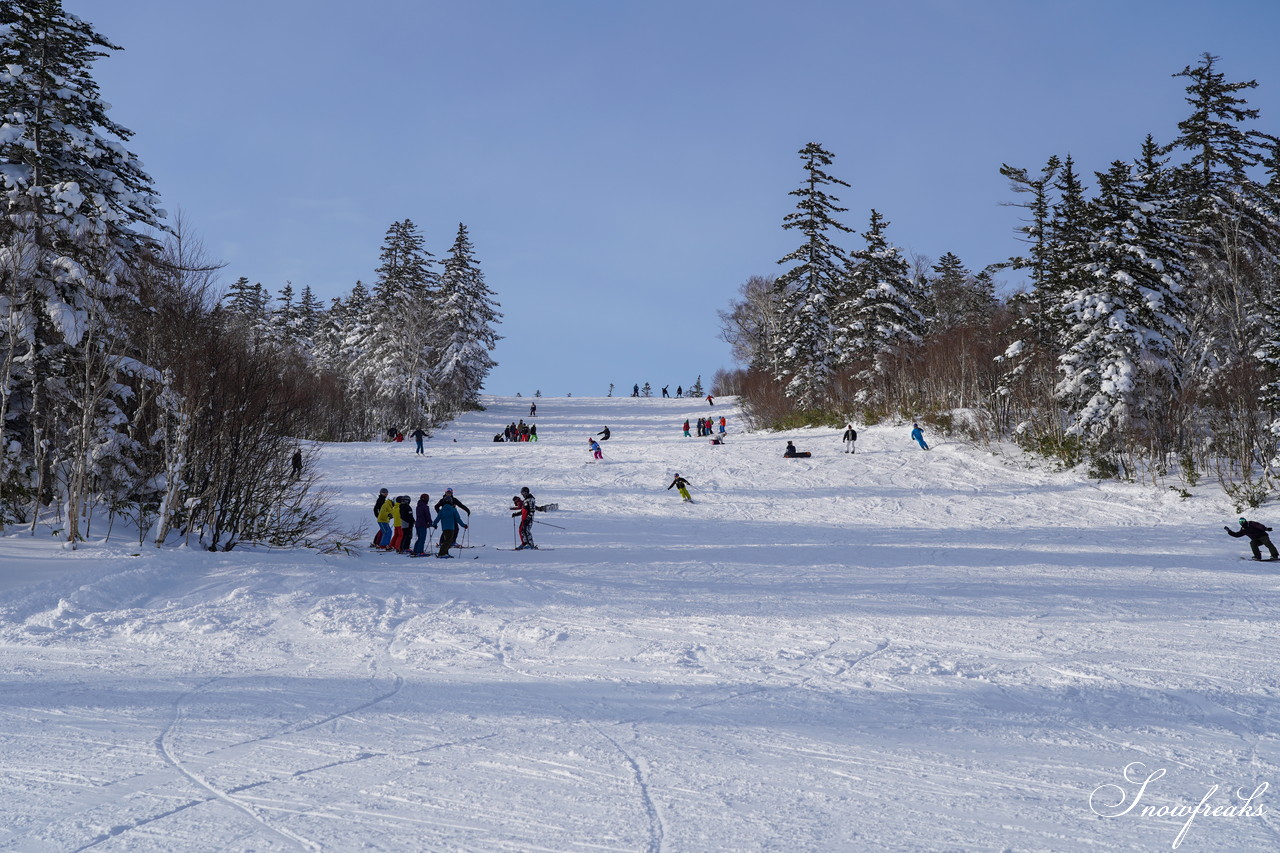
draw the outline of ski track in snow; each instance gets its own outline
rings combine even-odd
[[[344,557],[243,548],[226,555],[101,540],[72,551],[10,531],[0,541],[0,851],[346,850],[557,851],[1144,851],[1168,848],[1185,819],[1095,816],[1088,797],[1133,762],[1167,770],[1151,805],[1194,805],[1214,783],[1228,792],[1280,781],[1280,684],[1269,659],[1280,625],[1273,567],[1237,561],[1242,546],[1219,529],[1236,514],[1213,489],[1184,501],[1166,487],[1091,482],[1023,458],[930,436],[932,451],[919,451],[901,424],[861,427],[857,454],[842,454],[839,429],[743,434],[731,399],[710,410],[731,424],[725,446],[679,435],[679,423],[709,411],[696,400],[541,398],[538,444],[492,444],[492,434],[528,413],[529,400],[495,397],[430,438],[430,457],[385,442],[324,446],[319,462],[343,519],[372,531],[371,503],[380,485],[410,496],[451,486],[471,508],[473,559],[415,560],[369,552]],[[1280,827],[1269,817],[1197,819],[1183,850],[1276,850]],[[539,552],[511,552],[510,498],[523,484],[562,510],[539,515]],[[589,464],[586,437],[610,426],[601,464]],[[693,505],[666,488],[677,470],[692,482]],[[813,458],[781,459],[787,438]]]

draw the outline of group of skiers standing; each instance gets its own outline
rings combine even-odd
[[[462,521],[459,510],[465,511],[470,518],[470,509],[455,497],[452,489],[446,489],[444,495],[434,506],[436,514],[433,519],[429,493],[421,493],[415,508],[411,503],[411,498],[407,495],[390,498],[388,489],[382,488],[374,503],[374,514],[379,528],[372,543],[374,549],[420,557],[425,556],[428,531],[437,529],[441,531],[438,551],[435,556],[439,558],[451,558],[449,550],[456,542],[459,528],[466,529],[469,525]]]
[[[634,399],[642,396],[641,388],[638,383],[633,386],[633,390],[631,395]],[[669,386],[663,386],[661,389],[661,398],[670,398]],[[675,397],[679,398],[683,397],[683,386],[677,386]],[[709,394],[706,398],[711,405],[712,398]]]
[[[495,435],[494,442],[504,441],[509,442],[534,442],[538,440],[536,424],[527,424],[521,419],[518,424],[514,422],[508,425],[503,432]]]
[[[717,425],[714,418],[703,418],[699,417],[697,420],[697,437],[712,436]],[[725,417],[721,416],[718,421],[719,435],[725,435],[727,422]],[[685,437],[691,437],[690,430],[690,422],[687,418],[682,425],[683,433]]]

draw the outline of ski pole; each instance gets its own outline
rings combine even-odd
[[[567,530],[567,528],[552,524],[546,523],[547,522],[537,521],[535,518],[534,523],[542,524],[547,526],[551,526],[556,529]]]

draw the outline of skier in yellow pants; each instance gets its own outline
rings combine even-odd
[[[688,488],[689,483],[677,472],[674,476],[672,483],[667,487],[669,491],[672,487],[676,487],[684,502],[693,502],[689,493]]]

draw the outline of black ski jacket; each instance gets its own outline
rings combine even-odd
[[[446,496],[439,499],[434,507],[438,514],[441,507],[447,503],[452,505],[467,512],[468,516],[471,514],[468,507],[455,497],[450,496]]]
[[[1244,536],[1248,536],[1252,542],[1257,541],[1269,540],[1268,531],[1272,531],[1272,527],[1267,527],[1256,521],[1247,521],[1242,527],[1240,531],[1235,531],[1225,528],[1230,535],[1237,538]]]

